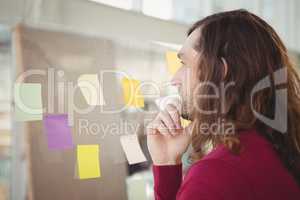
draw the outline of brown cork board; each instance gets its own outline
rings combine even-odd
[[[114,114],[103,113],[99,107],[97,107],[87,114],[79,114],[74,111],[72,118],[73,122],[72,133],[74,144],[100,144],[101,178],[85,180],[79,180],[76,176],[76,148],[61,151],[48,149],[46,137],[44,133],[42,121],[28,122],[25,123],[26,130],[21,134],[26,134],[26,159],[28,159],[28,199],[41,200],[64,200],[68,199],[77,200],[81,199],[106,200],[121,200],[126,199],[126,188],[125,184],[126,172],[126,164],[119,141],[119,135],[113,134],[107,134],[104,138],[101,130],[94,134],[87,133],[80,129],[79,120],[86,120],[90,123],[106,125],[118,123],[120,117],[118,113]],[[31,75],[25,78],[24,82],[42,84],[42,95],[43,105],[46,113],[71,113],[70,102],[66,91],[69,83],[75,85],[80,74],[99,73],[99,70],[114,70],[114,56],[113,52],[114,46],[110,40],[63,32],[42,30],[22,25],[18,25],[14,32],[13,38],[15,46],[16,72],[18,77],[23,73],[32,70],[40,70],[41,75]],[[111,76],[105,76],[103,84],[106,109],[112,109],[121,105],[121,97],[119,91],[119,87],[115,77]],[[85,108],[87,105],[84,98],[80,92],[75,92],[73,99],[74,103],[79,107]],[[58,84],[64,84],[65,92],[58,91]],[[49,79],[53,74],[54,73],[54,82]],[[49,99],[49,94],[52,94]]]

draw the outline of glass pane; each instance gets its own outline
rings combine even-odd
[[[173,0],[173,20],[180,22],[189,24],[194,22],[198,20],[207,15],[211,14],[212,10],[211,3],[211,1],[203,0],[189,0],[185,1],[179,0]]]
[[[0,199],[9,199],[10,182],[11,156],[11,131],[10,110],[10,82],[11,84],[10,73],[11,68],[10,65],[10,34],[8,28],[0,24]]]
[[[167,20],[172,18],[172,14],[173,6],[172,0],[163,0],[165,1],[157,0],[143,0],[142,12],[147,15]]]
[[[92,1],[97,2],[109,5],[111,6],[120,8],[125,9],[132,9],[132,0],[89,0]]]

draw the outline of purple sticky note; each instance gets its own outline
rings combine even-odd
[[[73,143],[72,138],[71,129],[68,125],[68,118],[67,114],[53,114],[49,115],[45,115],[43,120],[44,128],[47,137],[48,143],[48,148],[51,149],[68,149],[73,148]]]

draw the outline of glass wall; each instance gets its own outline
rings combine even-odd
[[[11,56],[10,33],[8,28],[0,24],[0,199],[8,199],[9,195],[10,188],[10,184],[11,154],[11,144],[12,138],[11,127],[10,114],[11,82],[11,68],[10,64],[11,60]]]
[[[29,47],[41,48],[45,45],[50,45],[49,52],[45,59],[29,51],[28,59],[36,58],[40,62],[53,61],[53,67],[64,68],[75,81],[79,73],[94,73],[103,67],[124,72],[143,82],[151,81],[164,86],[171,78],[166,65],[165,51],[178,51],[184,38],[186,30],[190,24],[212,13],[239,8],[245,8],[261,16],[269,22],[283,38],[297,64],[300,59],[296,27],[297,18],[292,8],[294,4],[286,3],[293,1],[269,0],[120,0],[31,0],[24,1],[12,0],[5,12],[0,13],[0,200],[5,199],[21,200],[25,199],[29,189],[27,158],[24,154],[24,148],[27,144],[21,131],[23,127],[16,129],[15,124],[11,126],[11,99],[12,77],[15,76],[11,40],[11,30],[17,23],[13,23],[9,26],[2,22],[1,16],[5,14],[5,22],[10,20],[34,25],[37,33],[45,31],[45,36],[40,36],[40,44],[35,36],[31,42],[26,41]],[[153,183],[151,171],[151,163],[147,151],[143,125],[143,120],[148,117],[145,112],[157,108],[153,99],[145,99],[145,108],[141,111],[129,109],[122,113],[119,122],[132,121],[139,124],[138,134],[141,147],[149,162],[139,164],[129,165],[124,155],[115,154],[106,150],[112,146],[114,150],[119,144],[119,138],[114,138],[108,142],[103,142],[107,149],[102,149],[106,160],[100,164],[104,166],[106,161],[114,164],[107,165],[100,179],[89,181],[80,181],[73,178],[74,165],[67,169],[63,163],[73,163],[74,152],[38,152],[42,148],[47,148],[47,144],[42,131],[34,132],[39,139],[44,142],[34,147],[39,157],[35,160],[37,164],[47,166],[48,171],[39,170],[33,177],[39,172],[39,181],[43,179],[42,175],[57,177],[61,174],[69,176],[68,185],[74,184],[77,188],[61,190],[55,194],[64,193],[72,194],[75,199],[89,199],[92,194],[85,191],[101,190],[95,186],[89,187],[89,182],[100,183],[107,186],[112,183],[112,177],[116,177],[117,173],[125,173],[115,182],[122,183],[122,188],[113,188],[117,194],[125,191],[129,200],[148,200],[153,199]],[[133,38],[138,37],[148,31],[150,26],[157,28],[143,39],[132,40],[122,37],[129,33]],[[60,180],[47,180],[40,185],[35,176],[35,187],[39,189],[55,183],[60,184]],[[164,40],[161,35],[172,36],[181,31],[180,36],[174,38],[174,44]],[[101,36],[104,31],[110,32],[116,38],[108,42]],[[47,198],[51,199],[52,192],[39,190],[39,195],[50,194]],[[101,191],[97,198],[102,200],[108,191]],[[129,19],[140,24],[138,26],[131,28]],[[142,94],[152,93],[149,88],[142,88]],[[60,37],[65,38],[68,43],[58,42]],[[102,13],[106,14],[112,18],[102,18]],[[107,168],[111,168],[112,173],[105,173]],[[123,166],[115,171],[115,165]],[[120,29],[110,29],[110,27],[120,27]],[[52,158],[56,161],[48,165]],[[15,2],[17,9],[12,9]],[[99,37],[105,41],[98,42]],[[81,37],[89,39],[81,41]],[[92,120],[100,117],[95,115]],[[16,12],[21,18],[16,18]],[[83,141],[78,138],[78,144]],[[77,67],[78,72],[73,74]],[[109,85],[115,84],[112,80]],[[100,138],[95,137],[95,142]],[[60,170],[67,171],[63,174]],[[163,91],[166,95],[169,91]],[[127,30],[133,28],[132,32]],[[114,30],[124,30],[120,32]],[[45,53],[49,49],[45,48]]]

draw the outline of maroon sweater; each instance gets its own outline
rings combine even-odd
[[[239,133],[242,149],[239,155],[234,155],[227,150],[223,145],[218,146],[217,148],[191,167],[182,182],[182,165],[164,166],[153,166],[155,199],[158,200],[246,200],[300,200],[300,188],[292,177],[284,167],[273,148],[271,144],[254,130],[248,130]]]

